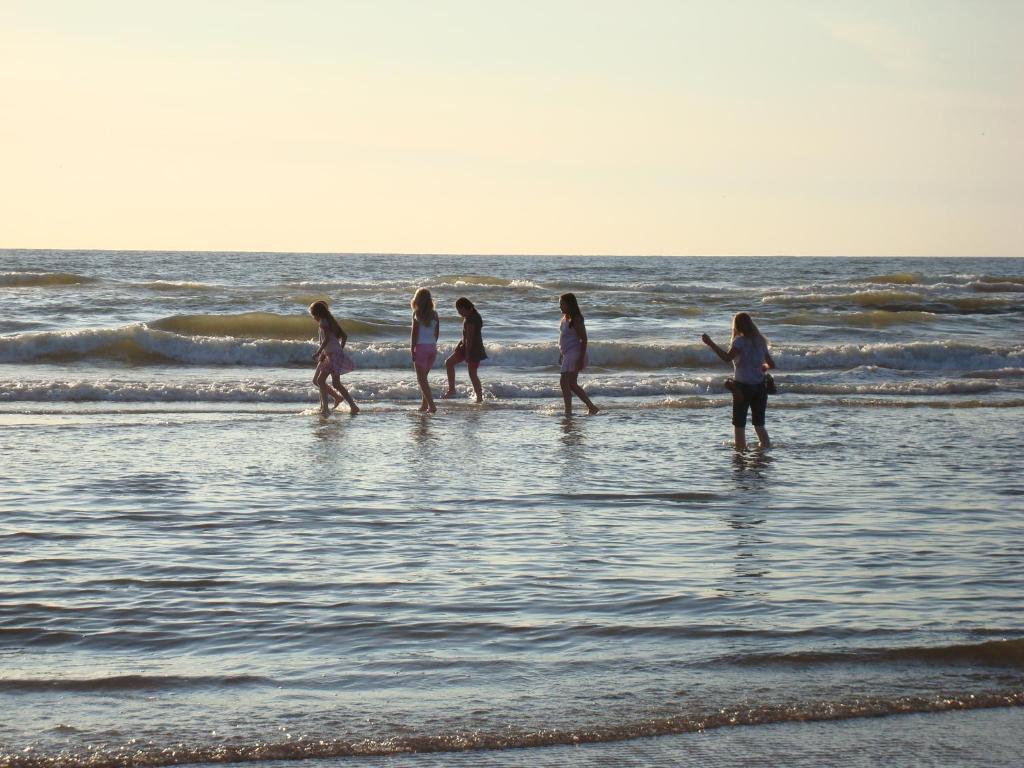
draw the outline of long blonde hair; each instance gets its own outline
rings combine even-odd
[[[735,340],[737,336],[742,335],[752,340],[761,340],[767,348],[768,341],[756,326],[748,313],[740,312],[733,317],[732,332],[732,340]]]
[[[414,315],[422,324],[428,324],[432,322],[435,310],[435,304],[429,290],[421,287],[417,289],[410,303]]]

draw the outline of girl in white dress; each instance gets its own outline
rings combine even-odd
[[[578,382],[578,375],[587,365],[587,350],[588,340],[583,316],[576,298],[572,292],[561,295],[559,304],[562,314],[560,325],[559,347],[561,368],[560,375],[560,382],[564,403],[565,415],[572,416],[572,397],[575,393],[588,408],[589,415],[596,415],[599,411]]]

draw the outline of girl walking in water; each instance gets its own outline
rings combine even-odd
[[[482,328],[483,322],[479,312],[467,297],[459,297],[455,304],[456,309],[463,318],[463,337],[452,354],[446,361],[448,389],[442,397],[447,398],[455,395],[455,365],[466,361],[477,404],[482,402],[482,388],[477,372],[480,362],[487,358],[482,339]]]
[[[588,340],[583,316],[574,293],[565,293],[560,297],[559,304],[562,315],[560,326],[559,346],[561,367],[560,384],[563,396],[565,416],[572,416],[572,397],[575,393],[587,407],[589,415],[596,415],[599,411],[578,382],[578,375],[587,365],[587,350]]]
[[[741,311],[734,316],[730,349],[726,352],[713,342],[707,333],[702,335],[702,341],[707,345],[726,363],[732,362],[734,368],[733,397],[733,420],[736,450],[744,451],[747,447],[745,432],[747,410],[751,411],[753,425],[762,448],[770,447],[769,436],[765,428],[765,417],[767,402],[766,371],[776,367],[768,349],[768,341],[760,332],[748,314]]]
[[[343,349],[348,337],[324,301],[316,301],[310,305],[308,309],[311,316],[318,321],[319,329],[319,346],[312,358],[317,361],[313,382],[320,392],[320,413],[324,416],[329,414],[327,399],[329,394],[335,399],[334,408],[338,407],[343,399],[347,402],[353,415],[360,411],[347,389],[340,382],[340,375],[352,371],[354,366],[350,358]],[[328,377],[333,377],[333,387],[327,384]]]
[[[428,375],[436,359],[440,323],[430,291],[425,288],[419,288],[415,293],[411,303],[413,314],[411,334],[411,353],[422,397],[419,411],[435,413],[436,409],[429,386]]]

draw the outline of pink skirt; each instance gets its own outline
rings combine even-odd
[[[354,363],[350,357],[343,352],[332,354],[324,354],[317,366],[317,372],[325,370],[330,374],[334,374],[341,375],[350,372],[355,368]]]
[[[437,353],[437,348],[436,344],[415,344],[413,356],[416,367],[423,369],[431,369],[436,361]]]
[[[560,373],[566,373],[576,372],[580,358],[580,349],[575,349],[568,352],[563,355]],[[586,355],[583,355],[584,369],[588,362]]]

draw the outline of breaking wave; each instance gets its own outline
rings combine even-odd
[[[199,291],[222,290],[222,286],[198,282],[186,281],[156,280],[142,284],[143,287],[153,291],[164,292],[190,292]]]
[[[7,272],[0,274],[0,287],[54,287],[78,285],[97,282],[95,278],[88,277],[72,273],[56,272]]]
[[[809,311],[801,312],[782,318],[781,323],[797,325],[814,325],[831,326],[838,325],[868,328],[883,328],[896,325],[926,323],[936,320],[939,316],[934,313],[914,310],[906,311],[871,310],[867,311],[840,313]]]
[[[157,379],[146,381],[117,379],[95,380],[73,379],[0,381],[0,402],[71,403],[107,402],[142,403],[306,404],[315,398],[310,376],[297,373],[293,380],[263,381],[240,377],[237,381],[182,382]],[[896,397],[898,403],[920,404],[898,398],[936,398],[946,396],[984,395],[1001,392],[1003,388],[997,381],[981,379],[955,379],[842,383],[791,381],[778,378],[780,397],[772,397],[771,408],[819,405],[821,395],[833,398],[874,396],[888,400],[871,402],[889,406]],[[631,377],[592,375],[583,382],[586,392],[604,399],[644,398],[656,400],[650,407],[717,407],[725,401],[724,376]],[[483,392],[488,401],[553,400],[561,397],[557,376],[550,374],[510,377],[500,375],[484,377]],[[421,396],[413,374],[383,378],[359,369],[345,379],[345,384],[361,402],[410,401]],[[1021,400],[1005,399],[976,402],[980,405],[1019,407]],[[817,396],[816,400],[786,399],[786,395]],[[1019,393],[1023,386],[1012,390]]]
[[[442,275],[426,281],[426,285],[432,288],[451,287],[496,288],[529,289],[544,288],[539,284],[527,279],[515,279],[484,275],[465,274],[463,275]]]
[[[274,340],[307,340],[317,335],[317,329],[313,319],[303,315],[283,315],[266,312],[250,312],[230,315],[177,315],[164,318],[148,323],[148,327],[185,336],[229,337]],[[360,336],[392,336],[408,331],[405,325],[373,321],[338,319],[346,332]]]
[[[923,277],[920,273],[908,272],[897,273],[871,276],[865,278],[862,282],[873,284],[899,284],[906,285],[917,284],[922,282]]]
[[[133,365],[235,365],[261,367],[308,367],[315,343],[291,338],[261,339],[208,335],[184,335],[141,324],[111,329],[24,333],[0,337],[0,363],[65,363],[111,360]],[[983,371],[1024,367],[1024,345],[998,347],[949,341],[897,343],[777,346],[772,351],[781,371],[848,370],[862,366],[911,371]],[[712,369],[726,375],[717,357],[701,343],[646,343],[623,341],[593,342],[588,349],[591,371],[612,370]],[[259,327],[265,332],[299,333],[299,322],[308,332],[309,324],[304,319],[258,314],[223,317],[183,316],[167,319],[167,325],[185,330],[204,330],[213,322],[219,329],[243,333]],[[488,366],[547,370],[559,364],[556,343],[493,343],[487,343]],[[350,343],[347,349],[359,369],[405,369],[411,365],[408,341]],[[354,336],[369,335],[357,321],[344,321]],[[441,358],[455,348],[452,343],[438,345]],[[381,324],[367,324],[379,329]]]
[[[782,293],[765,295],[762,299],[763,304],[789,306],[815,306],[827,309],[864,307],[893,312],[927,312],[943,314],[974,314],[997,313],[1016,306],[1016,302],[1007,298],[974,296],[956,297],[896,290],[871,290],[848,293],[802,293],[798,294]]]
[[[1024,281],[1018,281],[1011,278],[1004,278],[1000,279],[985,279],[967,284],[976,292],[997,293],[1003,292],[1007,293],[1024,292]]]

